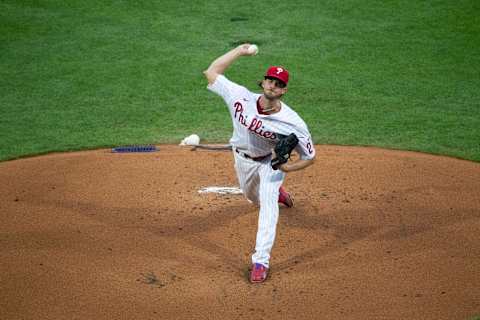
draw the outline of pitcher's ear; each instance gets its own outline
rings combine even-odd
[[[259,87],[263,89],[263,80],[258,80],[257,83]]]

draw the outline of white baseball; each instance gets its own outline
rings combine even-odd
[[[254,44],[250,45],[248,49],[247,48],[247,52],[250,54],[255,55],[258,53],[258,46]]]

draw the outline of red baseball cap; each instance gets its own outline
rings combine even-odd
[[[289,73],[285,68],[278,66],[271,66],[267,71],[265,75],[265,77],[269,77],[277,79],[281,81],[286,84],[288,84],[289,77]]]

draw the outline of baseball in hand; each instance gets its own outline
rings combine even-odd
[[[251,44],[247,50],[248,53],[252,55],[256,55],[258,53],[258,49],[257,45],[253,44],[252,45]]]

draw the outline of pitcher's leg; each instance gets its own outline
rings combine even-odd
[[[259,198],[260,202],[260,207],[255,252],[252,257],[252,263],[260,263],[267,267],[269,266],[270,254],[274,243],[279,212],[278,200],[279,194],[279,189],[283,182],[285,175],[281,170],[274,170],[268,165],[262,167],[259,172],[260,176]]]
[[[260,164],[254,162],[246,159],[234,152],[235,168],[240,187],[242,190],[245,197],[250,201],[256,204],[259,204],[258,192],[260,180],[258,173],[258,168]]]

